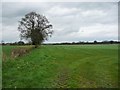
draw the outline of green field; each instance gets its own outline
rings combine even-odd
[[[118,87],[118,45],[43,45],[37,49],[33,49],[28,53],[20,57],[13,59],[10,58],[10,54],[13,48],[19,48],[16,46],[3,46],[3,53],[7,56],[6,60],[2,62],[2,87],[5,88],[61,88],[59,87],[66,88],[111,88]]]

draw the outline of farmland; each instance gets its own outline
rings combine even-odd
[[[32,49],[29,53],[27,53],[24,55],[16,58],[12,58],[10,57],[11,53],[14,48],[20,48],[17,46],[3,46],[2,48],[3,52],[6,56],[5,60],[2,63],[2,79],[3,79],[2,83],[2,87],[5,88],[56,88],[105,88],[111,88],[118,87],[118,45],[111,45],[43,45],[36,49]],[[30,47],[28,46],[21,46],[24,47]]]

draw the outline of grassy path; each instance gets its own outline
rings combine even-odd
[[[9,60],[7,62],[3,62],[3,87],[15,87],[19,88],[24,87],[30,87],[35,88],[46,87],[51,88],[49,87],[75,88],[85,88],[104,87],[110,87],[110,88],[114,87],[118,87],[118,53],[118,49],[117,45],[79,45],[66,46],[62,45],[58,46],[54,46],[50,45],[52,46],[43,46],[37,49],[32,50],[29,54],[27,54],[24,56],[17,58],[13,61]]]

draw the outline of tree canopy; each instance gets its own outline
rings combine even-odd
[[[31,12],[27,14],[26,14],[24,18],[22,18],[19,22],[18,30],[20,31],[20,35],[21,39],[25,39],[31,41],[33,45],[37,46],[36,47],[40,44],[45,40],[48,40],[49,35],[51,38],[51,36],[53,32],[51,23],[50,23],[46,17],[35,12]]]

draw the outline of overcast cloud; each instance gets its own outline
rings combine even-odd
[[[51,23],[52,23],[54,31],[53,36],[47,41],[45,42],[65,42],[70,41],[68,42],[77,41],[92,41],[96,40],[100,41],[107,40],[118,40],[118,3],[116,2],[90,2],[92,3],[84,2],[86,3],[78,2],[47,2],[33,3],[35,2],[29,3],[18,3],[13,2],[11,3],[5,2],[3,3],[2,4],[2,25],[3,37],[2,39],[6,42],[14,42],[20,40],[19,34],[20,34],[17,29],[18,25],[18,21],[26,14],[32,11],[36,11],[36,12],[46,16]]]

